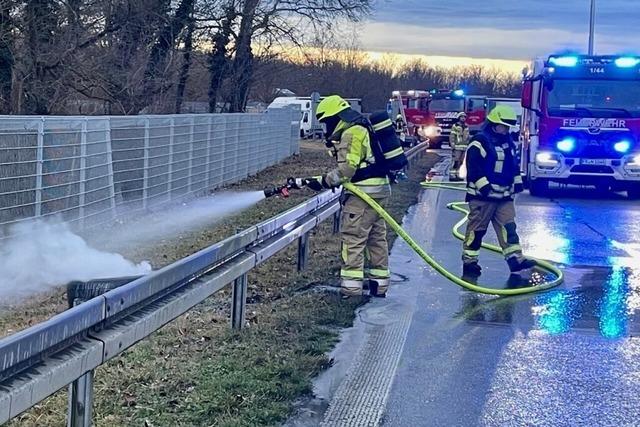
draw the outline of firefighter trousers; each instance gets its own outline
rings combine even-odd
[[[465,155],[465,151],[463,150],[454,149],[452,152],[452,158],[453,164],[452,168],[456,170],[459,170],[464,160]]]
[[[357,296],[362,295],[364,278],[376,280],[378,285],[377,292],[384,295],[388,288],[390,274],[388,262],[388,246],[386,236],[386,224],[376,211],[355,195],[346,194],[342,209],[340,226],[341,238],[341,255],[342,259],[341,278],[341,294],[348,296]],[[383,208],[387,197],[375,199]],[[365,272],[365,264],[368,260],[368,268]]]
[[[449,174],[453,178],[459,178],[459,171],[463,163],[465,155],[465,151],[461,150],[453,149],[452,152],[452,163]]]
[[[516,216],[514,201],[510,200],[500,201],[472,200],[468,204],[470,211],[463,248],[463,260],[464,264],[477,262],[479,255],[483,238],[487,231],[489,223],[492,223],[494,229],[497,235],[498,241],[507,262],[514,258],[517,262],[522,261],[523,256],[519,237],[516,230],[515,216]]]

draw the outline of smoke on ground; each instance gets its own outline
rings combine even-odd
[[[146,274],[153,268],[148,262],[135,263],[126,259],[120,254],[98,249],[99,243],[109,241],[109,247],[124,248],[160,240],[173,238],[179,234],[213,223],[233,213],[246,209],[264,198],[263,191],[235,193],[222,193],[144,215],[114,228],[96,229],[90,230],[91,244],[70,229],[66,224],[53,220],[48,221],[40,220],[15,226],[9,233],[10,237],[0,244],[0,299],[3,303],[16,302],[37,293],[41,293],[74,280],[84,281],[93,279]]]
[[[89,246],[85,240],[72,232],[66,224],[57,222],[38,221],[33,223],[19,225],[13,230],[12,237],[5,241],[0,249],[0,299],[7,301],[21,299],[33,294],[46,291],[57,285],[65,284],[73,280],[89,280],[95,278],[123,276],[145,274],[152,269],[148,262],[136,264],[117,254],[100,251]]]

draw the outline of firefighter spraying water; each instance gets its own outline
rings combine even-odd
[[[384,209],[383,205],[389,192],[389,183],[396,181],[399,171],[407,162],[394,130],[393,123],[386,112],[372,114],[370,124],[359,115],[352,114],[339,98],[331,98],[326,104],[318,107],[318,116],[327,126],[330,135],[327,142],[337,157],[339,167],[325,175],[307,178],[289,178],[284,185],[265,190],[265,197],[277,195],[287,197],[292,189],[310,188],[316,191],[343,187],[341,226],[342,251],[341,292],[346,297],[361,296],[368,285],[371,296],[384,297],[388,291],[390,271],[388,265],[388,252],[385,223],[392,227],[427,263],[452,282],[472,291],[496,295],[515,295],[540,291],[559,285],[563,280],[562,271],[545,261],[523,257],[513,222],[513,199],[503,191],[503,199],[484,201],[483,197],[489,197],[498,190],[493,186],[502,185],[501,177],[476,177],[473,182],[479,194],[472,202],[471,222],[467,228],[467,239],[458,230],[469,218],[470,212],[463,207],[463,202],[450,204],[449,208],[465,214],[465,218],[453,227],[454,236],[465,241],[465,273],[480,274],[476,254],[481,247],[503,253],[512,272],[537,267],[552,274],[554,278],[538,285],[512,289],[499,289],[483,287],[460,278],[447,270],[421,248]],[[489,116],[488,126],[508,128],[515,120],[515,113],[507,107],[502,107]],[[492,221],[497,228],[501,247],[482,243],[487,224]],[[510,188],[521,185],[517,171],[515,156],[510,157],[513,168],[506,168],[511,180]],[[474,138],[481,158],[488,149],[493,153],[499,148],[482,147],[483,142],[490,143],[482,134]],[[488,196],[485,186],[477,183],[488,179],[490,190]],[[425,187],[450,188],[445,185],[425,183]],[[356,126],[362,129],[353,129],[358,135],[345,133]],[[498,161],[507,159],[498,155],[490,158]],[[470,232],[476,236],[470,245]],[[485,169],[478,163],[474,170]],[[503,138],[511,143],[507,132]],[[366,260],[370,267],[365,275]],[[457,186],[451,189],[469,191]],[[469,268],[472,262],[475,269]]]

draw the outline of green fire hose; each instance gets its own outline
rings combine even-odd
[[[526,294],[550,289],[559,285],[563,282],[563,274],[557,267],[546,261],[532,258],[540,268],[554,275],[555,279],[538,285],[511,289],[499,289],[480,286],[466,281],[458,277],[446,269],[421,248],[389,214],[377,202],[351,183],[344,183],[343,187],[363,200],[379,214],[399,236],[403,238],[407,243],[425,262],[446,278],[456,284],[471,291],[485,294],[507,296]],[[469,211],[465,208],[466,202],[457,202],[446,205],[450,209],[464,214],[464,218],[453,226],[453,235],[460,240],[464,240],[464,235],[459,230],[467,222]],[[453,184],[446,184],[425,182],[421,184],[427,188],[438,188],[465,191],[464,187]],[[483,243],[482,247],[494,252],[502,253],[501,248],[495,245]]]

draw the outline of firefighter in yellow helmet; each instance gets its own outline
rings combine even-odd
[[[452,150],[452,165],[450,169],[449,177],[450,181],[460,181],[459,170],[463,163],[466,150],[469,143],[469,129],[466,123],[466,114],[462,111],[458,116],[458,122],[453,125],[450,134],[449,143]]]
[[[362,170],[375,163],[374,153],[371,148],[369,131],[362,125],[364,118],[350,107],[349,103],[339,96],[333,95],[322,100],[317,107],[316,118],[326,126],[327,144],[333,148],[337,159],[338,166],[325,175],[311,179],[306,179],[306,185],[315,190],[338,187],[345,182],[351,182],[383,206],[390,193],[390,184],[386,173],[367,173],[363,180]],[[366,281],[371,295],[377,297],[385,297],[389,286],[388,246],[386,236],[386,223],[374,210],[358,197],[347,192],[342,199],[342,210],[340,223],[342,267],[340,272],[341,280],[341,292],[345,297],[362,296]],[[365,271],[365,261],[368,261],[368,267]]]
[[[476,276],[482,273],[478,261],[482,240],[487,231],[489,223],[493,225],[500,245],[511,272],[516,272],[535,266],[535,262],[524,257],[521,249],[519,237],[516,231],[514,198],[516,194],[523,191],[523,185],[519,167],[516,160],[516,148],[510,136],[509,129],[517,124],[517,115],[509,106],[497,106],[488,115],[483,130],[472,138],[466,153],[467,179],[467,194],[466,199],[469,203],[470,213],[463,248],[463,270],[465,275]]]

